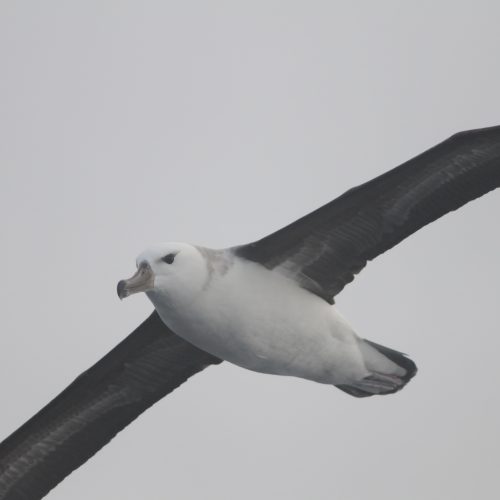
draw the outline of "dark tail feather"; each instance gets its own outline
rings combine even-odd
[[[336,385],[339,389],[355,397],[361,398],[376,395],[382,395],[394,393],[402,389],[417,372],[417,368],[414,362],[403,353],[364,339],[363,341],[368,347],[364,348],[366,367],[372,372],[367,377],[349,384]],[[382,371],[378,366],[386,366],[386,363],[381,365],[379,353],[405,371],[403,375],[400,370],[393,372]]]
[[[409,382],[410,379],[414,377],[417,372],[417,367],[415,363],[403,353],[381,345],[368,340],[364,339],[365,342],[373,347],[382,354],[384,355],[399,366],[406,370],[406,375],[400,377],[404,380],[405,384]]]

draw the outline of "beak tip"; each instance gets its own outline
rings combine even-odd
[[[124,280],[120,280],[117,285],[117,294],[120,300],[123,300],[128,294],[126,288],[126,281]]]

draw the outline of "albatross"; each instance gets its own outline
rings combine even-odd
[[[118,283],[117,290],[120,299],[144,291],[156,310],[127,338],[80,376],[44,408],[0,444],[0,500],[33,500],[41,498],[72,471],[81,465],[145,410],[197,372],[225,360],[247,369],[270,374],[294,376],[333,386],[357,398],[395,393],[403,388],[417,372],[416,365],[407,355],[364,338],[355,331],[337,310],[334,299],[366,264],[427,224],[500,186],[500,126],[459,133],[407,162],[364,184],[354,188],[317,210],[256,242],[218,250],[182,243],[163,243],[150,246],[137,257],[135,275]]]

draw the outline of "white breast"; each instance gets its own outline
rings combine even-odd
[[[297,376],[327,383],[334,383],[342,371],[364,370],[361,361],[356,362],[356,357],[360,356],[354,332],[333,307],[320,298],[301,288],[293,281],[258,264],[236,258],[228,272],[214,274],[205,290],[197,295],[190,304],[177,304],[174,297],[167,300],[156,295],[150,296],[163,321],[177,334],[198,347],[216,356],[243,367],[260,372]]]

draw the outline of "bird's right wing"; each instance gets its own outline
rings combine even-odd
[[[150,406],[184,382],[191,376],[212,364],[219,364],[221,360],[193,346],[172,333],[155,312],[123,341],[93,366],[81,375],[50,403],[0,444],[0,500],[35,500],[39,499],[104,446],[119,432]]]

